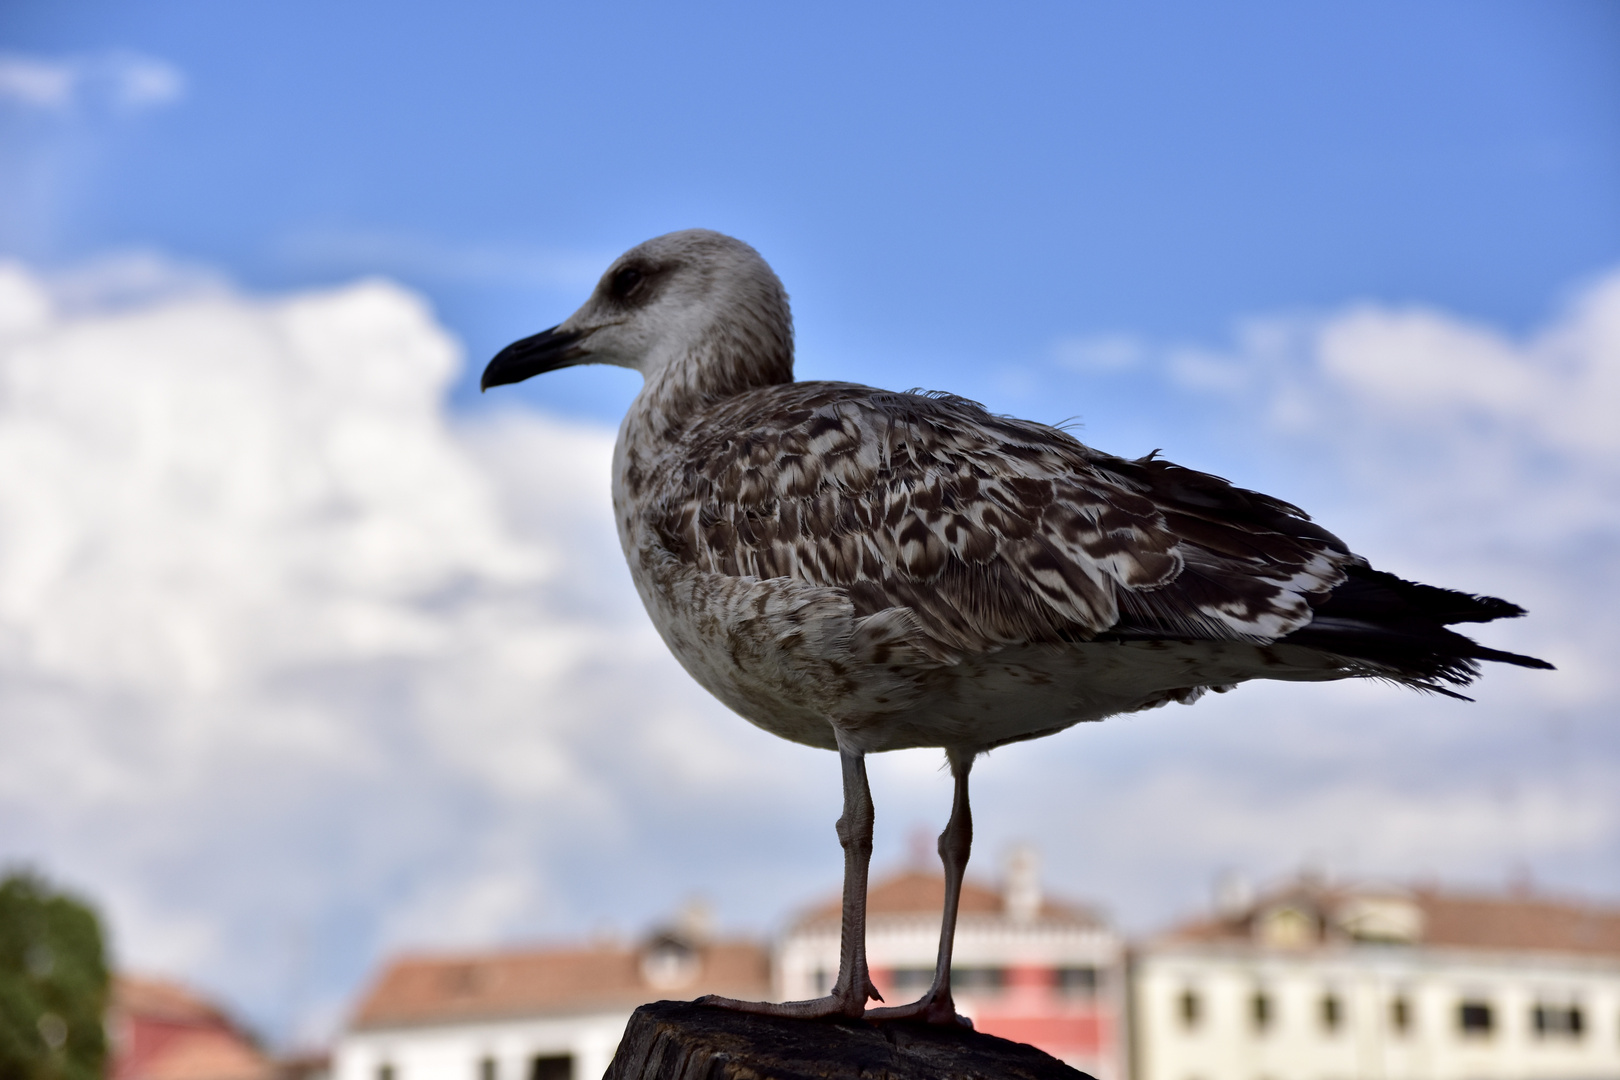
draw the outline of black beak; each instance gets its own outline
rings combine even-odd
[[[588,354],[581,344],[587,334],[577,331],[561,331],[554,327],[540,333],[518,341],[502,349],[488,364],[481,378],[481,391],[496,386],[520,382],[531,377],[580,363]]]

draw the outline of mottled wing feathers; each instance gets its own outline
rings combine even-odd
[[[942,659],[1022,642],[1087,640],[1106,635],[1269,641],[1302,627],[1354,560],[1342,543],[1285,503],[1151,457],[1131,462],[1093,451],[1055,428],[991,415],[975,403],[943,395],[884,392],[847,384],[795,383],[748,391],[701,413],[650,472],[651,521],[664,547],[701,570],[736,576],[785,577],[846,590],[861,616],[908,607]]]

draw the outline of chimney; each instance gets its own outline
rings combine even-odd
[[[714,931],[714,919],[712,906],[707,899],[701,896],[690,897],[677,913],[673,930],[694,946],[705,944],[712,938]]]
[[[1032,846],[1021,845],[1014,848],[1008,858],[1003,897],[1005,914],[1014,922],[1026,923],[1034,921],[1039,912],[1043,901],[1039,876],[1039,855]]]

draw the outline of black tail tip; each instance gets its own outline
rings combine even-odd
[[[1497,650],[1481,648],[1474,658],[1478,659],[1506,663],[1525,668],[1540,670],[1557,670],[1554,664],[1542,659],[1521,654]]]

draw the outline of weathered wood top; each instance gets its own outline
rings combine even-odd
[[[1031,1046],[965,1030],[909,1022],[811,1021],[759,1016],[681,1001],[663,1001],[642,1006],[633,1014],[605,1080],[1092,1080],[1085,1074]]]

